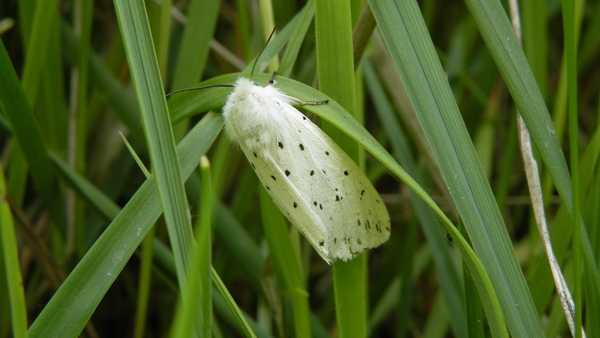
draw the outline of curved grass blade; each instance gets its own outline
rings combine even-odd
[[[541,337],[543,333],[525,280],[514,253],[512,245],[488,182],[484,174],[465,126],[447,81],[417,4],[412,1],[387,2],[372,0],[370,4],[382,35],[405,85],[422,127],[431,146],[445,181],[466,227],[478,256],[492,280],[509,327],[513,335],[519,337]]]
[[[45,307],[29,329],[28,334],[32,337],[47,337],[54,336],[73,337],[79,334],[105,294],[145,236],[162,212],[154,176],[151,176],[140,188],[82,259]],[[200,121],[186,136],[178,146],[178,154],[181,161],[182,176],[187,178],[197,166],[198,160],[208,149],[222,128],[222,121],[210,113]]]

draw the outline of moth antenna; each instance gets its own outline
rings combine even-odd
[[[277,74],[277,73],[278,72],[274,71],[270,80],[269,81],[269,85],[273,85],[275,82],[275,78]]]
[[[204,89],[221,87],[219,88],[234,88],[234,85],[222,84],[214,84],[216,85],[211,85],[198,87],[186,88],[174,91],[167,94],[164,96],[168,98],[169,96],[183,92],[200,90]]]
[[[273,36],[278,26],[281,19],[281,17],[280,17],[275,24],[266,42],[263,46],[261,50],[257,56],[252,67],[250,75],[250,80],[252,80],[252,77],[254,73],[256,65],[260,57],[266,48]]]

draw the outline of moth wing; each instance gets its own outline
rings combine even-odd
[[[389,238],[390,228],[389,214],[378,193],[365,175],[343,150],[309,119],[289,104],[280,101],[284,116],[289,122],[290,129],[277,144],[268,147],[267,151],[273,161],[269,166],[273,171],[284,175],[282,182],[293,198],[303,200],[302,208],[290,208],[290,199],[282,199],[283,207],[278,204],[288,217],[303,233],[310,232],[318,236],[306,236],[321,255],[325,254],[330,259],[348,260],[362,251],[379,246]],[[271,195],[277,203],[276,191],[270,189]]]
[[[286,117],[295,121],[291,124],[298,125],[297,136],[304,142],[310,144],[302,151],[309,154],[307,163],[314,167],[316,178],[306,191],[306,197],[312,196],[319,204],[319,215],[328,230],[329,242],[325,244],[333,258],[346,260],[367,249],[376,247],[388,240],[390,232],[390,223],[389,214],[382,200],[372,184],[351,158],[326,134],[304,115],[291,106],[286,106]],[[324,209],[320,209],[321,203]]]
[[[285,215],[300,231],[307,239],[325,261],[330,262],[334,259],[329,253],[325,245],[325,241],[328,235],[325,226],[320,218],[314,212],[305,198],[302,192],[302,188],[298,189],[298,183],[289,179],[284,168],[291,167],[284,163],[278,158],[273,158],[269,152],[265,152],[258,154],[249,150],[242,144],[240,144],[242,149],[261,182],[277,206]]]

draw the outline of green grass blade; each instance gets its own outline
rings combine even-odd
[[[202,331],[204,337],[208,337],[212,336],[212,323],[213,317],[211,292],[212,292],[211,272],[212,256],[212,242],[213,222],[215,210],[215,197],[212,186],[211,169],[207,156],[202,156],[200,163],[201,189],[201,200],[199,210],[200,216],[195,235],[197,246],[196,251],[197,253],[193,260],[194,266],[198,266],[201,288],[200,293],[203,324]]]
[[[133,81],[149,148],[149,152],[153,168],[172,248],[174,252],[178,278],[182,292],[187,290],[188,261],[193,248],[193,236],[181,172],[176,155],[174,139],[157,62],[146,13],[143,1],[135,1],[115,0],[115,7],[119,21]],[[188,301],[187,295],[183,294],[184,301]]]
[[[146,234],[156,221],[162,212],[158,191],[153,175],[140,188],[75,268],[45,307],[28,331],[30,337],[45,337],[56,336],[71,337],[79,334],[105,294],[123,268]],[[181,160],[182,176],[187,178],[197,166],[198,160],[208,149],[222,128],[222,121],[212,115],[208,115],[190,131],[178,146],[178,153]]]
[[[569,176],[565,159],[556,135],[554,127],[541,93],[523,52],[500,2],[494,1],[466,0],[466,3],[476,22],[478,28],[527,126],[545,164],[562,199],[568,204],[572,205],[572,195]]]
[[[26,94],[21,86],[3,43],[0,46],[0,78],[4,79],[0,82],[0,103],[11,124],[13,135],[19,144],[29,167],[32,176],[33,182],[56,225],[62,230],[66,219],[63,200],[59,190],[57,176],[47,155],[45,143],[39,126],[27,101]]]
[[[573,273],[574,279],[571,287],[573,291],[572,297],[575,304],[575,330],[571,332],[576,337],[582,337],[583,304],[582,285],[582,243],[581,233],[582,227],[580,226],[581,218],[581,212],[579,188],[579,132],[577,78],[577,56],[578,34],[575,33],[575,6],[574,1],[562,0],[562,6],[565,52],[565,56],[567,68],[567,80],[569,127],[569,141],[571,180],[571,189],[573,198],[572,205],[573,211],[571,217],[571,222],[574,229],[572,243],[573,259]],[[586,274],[591,278],[590,274]]]
[[[172,91],[192,86],[198,82],[202,75],[206,62],[208,56],[210,39],[212,38],[215,30],[218,17],[218,12],[220,5],[220,1],[210,0],[193,0],[189,7],[188,16],[176,61],[173,76],[173,81],[170,90]]]
[[[357,108],[352,47],[352,32],[350,3],[343,1],[316,0],[315,22],[318,79],[320,90],[338,102],[355,117],[359,114]],[[367,320],[366,297],[367,293],[366,276],[367,267],[366,252],[347,262],[333,261],[333,271],[336,317],[338,332],[340,337],[367,336]],[[321,127],[355,162],[359,163],[359,149],[356,143],[341,131],[327,123],[322,123]]]
[[[64,178],[83,198],[89,202],[92,207],[108,221],[113,220],[121,210],[115,203],[90,182],[76,172],[63,161],[62,159],[52,152],[49,152],[50,159]]]
[[[10,313],[12,321],[12,335],[17,338],[27,337],[27,311],[18,251],[13,219],[7,197],[6,183],[4,173],[0,170],[0,249],[4,263],[6,279],[8,286],[6,290],[9,296],[10,302]],[[2,167],[0,162],[0,169]]]
[[[27,52],[28,54],[24,68],[22,81],[24,90],[26,92],[28,103],[34,108],[41,79],[42,69],[45,61],[44,57],[50,36],[52,23],[56,18],[58,10],[58,5],[56,0],[51,0],[36,3],[33,25],[31,29],[31,37],[28,42]]]
[[[262,256],[258,245],[246,230],[242,226],[231,212],[224,206],[219,204],[216,211],[215,228],[216,233],[236,258],[236,261],[243,270],[255,290],[262,290],[262,286],[260,280],[260,275],[264,264],[264,260]]]
[[[486,178],[482,170],[461,116],[416,3],[410,1],[393,3],[373,0],[369,2],[385,42],[403,79],[408,93],[454,201],[472,239],[475,250],[490,276],[511,332],[515,336],[535,337],[543,334],[524,278],[517,261],[503,221]]]
[[[293,305],[294,325],[296,337],[310,337],[310,315],[308,301],[308,293],[305,288],[304,284],[304,280],[299,261],[294,252],[292,243],[287,228],[287,224],[283,215],[261,185],[260,190],[260,197],[261,211],[266,240],[269,246],[269,253],[279,280],[279,288],[283,295],[291,294]]]
[[[301,11],[295,16],[299,18],[299,24],[290,37],[285,52],[282,56],[279,69],[278,74],[288,77],[291,73],[294,65],[298,56],[298,54],[314,16],[315,8],[315,0],[309,0]]]
[[[172,330],[172,337],[190,337],[194,331],[194,318],[200,318],[201,322],[198,326],[202,327],[201,337],[211,337],[212,308],[211,295],[212,288],[211,281],[211,243],[212,221],[214,210],[214,199],[211,184],[211,172],[209,161],[204,155],[200,160],[201,194],[199,212],[199,216],[195,231],[196,245],[192,253],[188,287],[190,289],[181,294],[186,294],[192,299],[200,299],[200,308],[193,302],[181,302],[175,318]],[[194,312],[200,310],[199,315]]]
[[[226,303],[230,310],[233,314],[239,325],[242,332],[247,337],[256,337],[256,335],[242,312],[237,306],[233,300],[232,296],[230,294],[222,281],[216,271],[212,268],[212,277],[213,283],[215,287]]]
[[[127,88],[116,79],[109,69],[105,66],[97,55],[89,53],[89,67],[90,77],[89,82],[100,92],[106,95],[107,101],[112,107],[116,114],[127,127],[128,132],[135,141],[140,147],[141,151],[146,152],[145,146],[146,142],[143,130],[141,126],[138,107],[135,101],[128,92]],[[76,64],[75,56],[79,47],[75,35],[65,22],[61,22],[61,35],[64,46],[63,51],[65,57],[72,65]]]
[[[448,308],[452,309],[449,313],[455,336],[463,336],[467,333],[465,319],[462,282],[452,259],[452,254],[448,245],[447,240],[439,230],[440,225],[434,214],[416,194],[410,193],[410,199],[424,234],[431,248],[434,262],[440,278],[440,282]],[[363,62],[366,86],[375,104],[376,111],[389,137],[395,156],[410,176],[420,183],[424,181],[415,161],[411,156],[410,148],[407,143],[406,138],[395,117],[391,105],[385,96],[383,87],[377,78],[373,65],[370,60],[366,59]]]

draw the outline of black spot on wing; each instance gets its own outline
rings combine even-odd
[[[291,174],[289,170],[285,170],[285,172],[286,176],[290,176],[290,174]]]
[[[315,174],[314,170],[311,170],[310,175],[311,176],[313,176]]]
[[[327,151],[325,151],[325,153],[328,157],[329,156],[329,152]]]
[[[305,148],[303,144],[301,142],[299,145],[300,150],[302,150],[302,152]]]
[[[295,202],[293,202],[293,207],[296,208],[297,208],[297,203]]]
[[[271,174],[271,178],[276,181],[276,177],[272,175]]]
[[[257,158],[257,156],[256,152],[253,152],[254,157]]]
[[[282,149],[284,148],[283,145],[283,143],[282,142],[278,142],[278,147]]]
[[[255,164],[251,162],[251,165],[254,170],[256,170],[256,168]]]
[[[349,175],[348,171],[345,170],[344,173],[345,176],[348,176]]]

